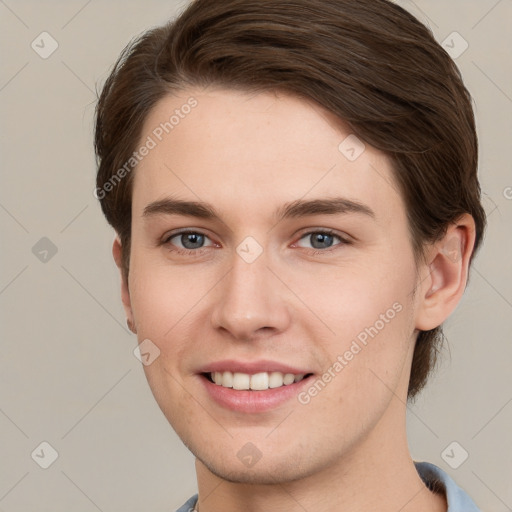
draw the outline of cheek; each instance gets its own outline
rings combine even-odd
[[[180,417],[187,417],[192,411],[194,405],[186,391],[188,385],[184,381],[185,372],[183,370],[184,363],[190,350],[190,343],[193,327],[198,324],[194,315],[206,290],[200,279],[192,279],[189,273],[165,266],[142,255],[134,257],[132,261],[130,294],[132,307],[137,328],[138,341],[149,340],[157,347],[158,355],[151,364],[143,366],[146,378],[157,403],[172,426],[180,423]]]
[[[410,306],[411,298],[409,293],[414,284],[414,270],[409,261],[402,261],[399,265],[382,259],[371,262],[350,262],[341,266],[331,265],[316,269],[312,266],[305,271],[298,272],[294,269],[289,269],[284,279],[300,300],[296,307],[303,310],[310,325],[316,324],[317,332],[325,332],[330,338],[347,341],[357,337],[361,332],[361,338],[364,342],[366,328],[375,333],[374,326],[380,332],[390,330],[389,326],[397,327],[405,315],[401,312]]]
[[[138,331],[147,337],[155,339],[155,343],[166,338],[173,338],[194,315],[211,286],[211,272],[209,268],[200,265],[178,266],[173,266],[158,253],[153,254],[142,251],[138,251],[134,248],[130,272],[130,293],[131,303]]]
[[[310,274],[304,279],[295,281],[297,294],[320,318],[321,322],[315,319],[309,311],[304,313],[312,320],[304,324],[311,338],[318,341],[320,332],[327,333],[316,348],[324,352],[324,363],[325,379],[337,383],[331,386],[339,391],[340,400],[350,397],[371,402],[389,393],[386,386],[395,389],[405,367],[405,362],[411,346],[411,336],[414,329],[412,300],[410,294],[415,278],[414,267],[410,261],[401,261],[399,266],[390,260],[388,264],[381,260],[379,266],[352,267],[350,271],[342,269],[336,272]]]

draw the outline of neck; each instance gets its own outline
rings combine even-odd
[[[446,497],[431,492],[424,484],[417,472],[407,446],[405,416],[405,405],[394,396],[386,413],[368,435],[333,465],[300,480],[278,482],[265,485],[234,483],[215,476],[201,461],[195,460],[200,498],[196,509],[200,512],[232,512],[243,510],[250,512],[262,512],[270,510],[286,510],[290,512],[300,512],[313,509],[317,512],[377,510],[384,512],[447,512]]]

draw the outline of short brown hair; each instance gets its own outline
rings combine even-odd
[[[123,248],[124,276],[128,277],[131,228],[131,205],[133,174],[129,173],[106,194],[103,187],[130,158],[139,140],[143,123],[154,105],[165,96],[189,87],[213,85],[250,92],[281,91],[314,101],[335,114],[361,139],[388,155],[393,167],[394,178],[405,201],[412,243],[417,259],[423,257],[425,245],[441,238],[450,224],[465,213],[471,214],[476,223],[476,239],[471,261],[481,242],[486,223],[477,175],[478,147],[470,95],[464,85],[458,68],[426,27],[404,9],[386,0],[194,0],[177,18],[134,39],[123,51],[103,87],[96,109],[95,146],[98,162],[97,185],[103,212],[120,237]],[[432,330],[420,332],[416,341],[408,392],[410,400],[421,390],[434,367],[443,338],[440,326]]]

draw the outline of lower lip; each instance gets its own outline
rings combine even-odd
[[[296,397],[302,388],[308,385],[312,375],[292,384],[260,391],[246,390],[236,390],[213,383],[203,375],[199,375],[201,380],[211,398],[218,404],[225,408],[234,411],[248,413],[255,413],[268,411],[273,409]]]

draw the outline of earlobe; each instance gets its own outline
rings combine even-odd
[[[433,329],[442,324],[454,310],[462,297],[466,286],[469,268],[469,264],[475,241],[475,224],[473,218],[468,214],[464,214],[457,222],[449,226],[443,238],[433,245],[429,254],[429,264],[425,271],[427,275],[419,285],[420,293],[416,321],[416,328],[425,331]]]
[[[125,278],[125,274],[123,270],[123,261],[122,252],[123,250],[119,236],[116,233],[112,248],[112,252],[114,260],[120,272],[121,284],[121,297],[127,320],[126,320],[129,330],[135,334],[137,333],[134,321],[129,289],[128,283]]]

